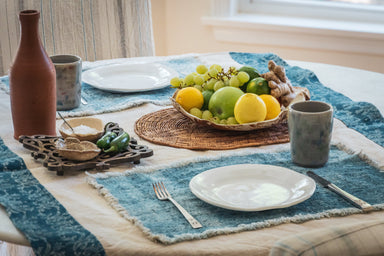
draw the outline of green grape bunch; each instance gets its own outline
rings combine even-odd
[[[259,76],[258,72],[254,67],[244,66],[239,69],[232,66],[225,70],[220,64],[214,64],[208,67],[208,66],[201,64],[196,67],[195,72],[188,74],[183,78],[179,77],[173,77],[170,82],[172,88],[182,89],[188,87],[194,87],[202,93],[204,100],[203,108],[191,108],[188,112],[192,115],[200,119],[207,120],[217,124],[228,125],[234,125],[239,124],[233,115],[225,119],[221,119],[213,114],[208,108],[210,98],[215,92],[224,87],[229,86],[239,88],[246,93],[248,84],[251,84],[254,78]]]
[[[216,91],[221,88],[226,86],[239,87],[247,83],[251,79],[248,73],[243,71],[239,71],[236,67],[229,67],[226,71],[222,66],[218,64],[214,64],[208,67],[202,64],[196,67],[196,71],[187,75],[183,78],[177,77],[171,78],[170,83],[172,88],[177,88],[194,87],[202,91],[210,90],[212,91]]]

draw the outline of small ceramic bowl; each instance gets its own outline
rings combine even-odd
[[[101,149],[97,147],[98,146],[93,143],[88,141],[80,141],[79,139],[72,137],[68,137],[64,140],[62,139],[58,139],[55,144],[57,150],[60,156],[67,159],[71,160],[80,161],[86,161],[95,158],[101,151]]]
[[[63,122],[61,126],[59,127],[59,131],[63,138],[72,137],[79,139],[81,141],[89,141],[94,142],[98,140],[102,136],[104,132],[104,125],[101,119],[90,117],[85,117],[83,118],[76,118],[68,120],[67,121],[72,128],[73,128],[74,132],[68,126],[68,125]]]

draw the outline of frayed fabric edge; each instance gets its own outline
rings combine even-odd
[[[73,113],[64,111],[60,112],[64,117],[77,117],[95,115],[99,114],[110,113],[120,111],[139,106],[145,104],[150,103],[155,105],[164,106],[170,106],[172,101],[168,100],[164,100],[160,101],[154,100],[140,100],[138,101],[130,102],[121,106],[116,107],[112,107],[107,110],[87,110],[79,112]]]
[[[149,166],[135,166],[131,169],[123,172],[111,172],[92,174],[87,173],[87,175],[91,176],[95,178],[105,179],[105,178],[121,176],[126,176],[130,175],[134,173],[150,173],[161,169],[170,168],[180,167],[191,163],[202,162],[206,162],[232,156],[243,156],[250,155],[255,153],[255,149],[243,149],[236,152],[224,152],[219,154],[215,156],[203,156],[187,158],[186,160],[176,161],[170,164],[161,164]],[[278,149],[273,151],[273,153],[278,152],[285,151],[285,149]]]

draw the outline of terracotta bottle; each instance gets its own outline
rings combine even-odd
[[[11,107],[14,130],[14,138],[17,139],[21,135],[56,135],[56,76],[55,69],[41,42],[39,34],[39,24],[40,12],[36,10],[26,10],[20,12],[19,17],[21,32],[19,47],[13,63],[9,71],[10,89]]]

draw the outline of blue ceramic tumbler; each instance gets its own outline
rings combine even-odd
[[[320,167],[326,164],[328,160],[330,148],[330,143],[332,134],[333,120],[333,109],[331,105],[327,103],[319,101],[303,101],[294,103],[288,107],[288,125],[290,141],[291,154],[292,160],[295,164],[306,167]]]

